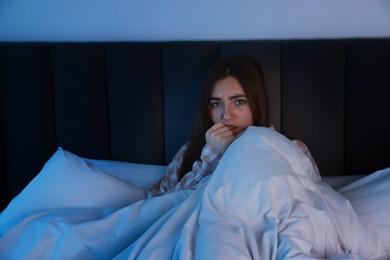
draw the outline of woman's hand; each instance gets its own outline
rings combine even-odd
[[[205,135],[206,141],[207,144],[212,146],[218,150],[221,154],[225,154],[224,153],[235,138],[232,132],[228,127],[221,123],[216,123],[208,130],[207,131]]]

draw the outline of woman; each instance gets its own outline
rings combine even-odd
[[[236,137],[249,126],[268,126],[268,103],[262,69],[252,58],[236,57],[219,61],[212,66],[205,77],[201,91],[197,116],[195,122],[195,127],[190,141],[181,147],[168,167],[165,177],[149,188],[149,197],[180,190],[196,188],[201,179],[213,172],[223,154]]]

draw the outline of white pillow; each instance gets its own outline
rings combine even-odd
[[[345,196],[351,203],[357,213],[361,216],[377,235],[382,242],[388,257],[390,257],[390,167],[371,174],[348,185],[338,191]]]
[[[53,209],[82,207],[87,208],[119,208],[127,205],[146,197],[146,192],[141,188],[127,183],[102,171],[93,164],[78,156],[60,148],[56,152],[47,162],[41,171],[26,187],[18,196],[14,198],[6,209],[0,214],[0,227],[5,228],[6,223],[14,223],[19,221],[23,217],[34,213]]]
[[[163,178],[167,170],[167,166],[160,165],[142,164],[109,160],[86,159],[87,161],[92,163],[98,167],[105,172],[131,184],[136,185],[145,189],[146,190],[153,184]]]

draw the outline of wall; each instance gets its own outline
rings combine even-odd
[[[390,0],[212,0],[161,0],[157,1],[147,0],[78,0],[1,0],[0,5],[0,41],[128,41],[202,40],[247,39],[279,39],[312,38],[390,37]]]

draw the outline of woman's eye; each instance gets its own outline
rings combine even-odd
[[[238,99],[235,101],[236,105],[242,105],[246,103],[246,100],[242,99]]]
[[[221,104],[221,102],[216,102],[218,101],[214,102],[211,102],[210,105],[211,108],[216,108],[220,106]]]

